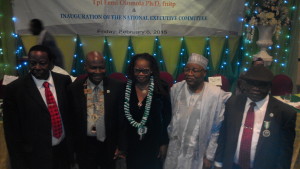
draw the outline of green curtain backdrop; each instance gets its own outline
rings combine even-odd
[[[144,52],[156,54],[158,60],[165,65],[167,71],[175,76],[182,72],[182,69],[189,55],[194,52],[201,54],[208,58],[211,57],[210,66],[211,74],[214,74],[213,70],[218,70],[224,59],[231,75],[234,79],[238,77],[239,73],[248,69],[251,64],[252,58],[259,50],[256,44],[258,33],[256,32],[253,42],[246,41],[242,36],[231,36],[226,41],[226,37],[215,36],[209,37],[209,41],[206,40],[207,37],[166,37],[162,36],[158,37],[106,37],[100,36],[90,37],[79,35],[80,39],[84,39],[83,48],[96,50],[104,52],[108,44],[110,51],[110,63],[115,66],[115,71],[120,72],[124,72],[133,53],[140,53]],[[291,15],[292,24],[291,28],[286,27],[282,30],[282,34],[279,40],[274,39],[274,44],[269,52],[270,56],[274,56],[274,62],[270,69],[276,74],[283,73],[289,75],[296,83],[297,73],[297,61],[299,54],[299,32],[300,28],[299,23],[299,5],[300,1],[290,0],[289,3],[291,11]],[[7,0],[0,0],[0,79],[5,74],[16,75],[16,50],[15,45],[16,39],[11,35],[14,31],[13,27],[12,16],[11,1]],[[67,71],[72,72],[73,56],[77,45],[72,40],[75,35],[54,35],[65,57]],[[35,36],[21,35],[25,49],[29,49],[35,42]],[[82,50],[83,55],[91,50]],[[105,38],[107,39],[107,44],[103,43]],[[224,49],[229,49],[227,54]]]

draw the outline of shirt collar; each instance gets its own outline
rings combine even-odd
[[[88,87],[92,89],[93,91],[95,87],[97,86],[100,88],[98,89],[103,89],[103,80],[99,83],[101,84],[96,85],[90,81],[89,77],[87,80],[87,83]]]
[[[257,102],[255,102],[258,109],[262,108],[264,105],[268,103],[269,99],[269,95],[268,94],[265,98]],[[249,105],[250,105],[251,102],[254,102],[249,98],[247,98],[247,100],[246,104]]]
[[[32,75],[31,75],[35,83],[38,88],[38,89],[43,88],[43,84],[44,82],[48,82],[50,87],[53,86],[54,86],[54,82],[52,77],[51,70],[49,73],[49,76],[47,80],[41,80],[36,78]]]

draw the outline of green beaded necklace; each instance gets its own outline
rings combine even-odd
[[[141,122],[139,122],[139,123],[135,121],[130,113],[130,103],[129,105],[130,100],[131,88],[132,84],[132,80],[129,79],[126,86],[125,95],[124,107],[125,115],[129,122],[132,126],[137,128],[137,132],[140,136],[140,140],[141,140],[143,135],[147,133],[147,128],[145,125],[149,116],[149,115],[152,99],[154,87],[154,80],[152,75],[150,78],[150,84],[148,90],[148,91],[145,108],[143,116]]]

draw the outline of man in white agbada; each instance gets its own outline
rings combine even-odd
[[[198,54],[193,53],[189,58],[186,67],[184,68],[185,80],[174,85],[171,89],[172,116],[172,120],[168,128],[170,140],[167,155],[164,166],[164,169],[206,169],[211,168],[217,146],[217,141],[221,124],[224,118],[223,116],[225,103],[227,99],[231,96],[231,93],[225,92],[218,87],[203,81],[206,74],[206,69],[208,61],[206,58]]]

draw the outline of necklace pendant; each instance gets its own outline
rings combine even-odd
[[[141,126],[139,127],[138,128],[137,132],[140,136],[140,140],[142,140],[144,134],[145,135],[147,132],[147,127],[145,126]]]
[[[143,106],[142,102],[138,102],[138,106],[139,108]]]
[[[96,133],[96,127],[94,125],[91,130],[91,133],[94,134]]]

